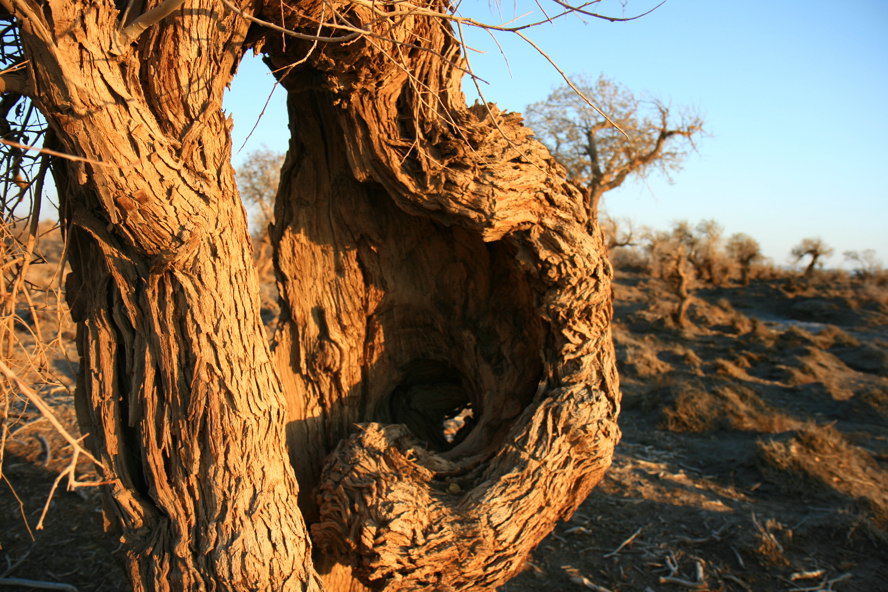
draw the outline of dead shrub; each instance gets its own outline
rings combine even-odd
[[[783,525],[780,521],[770,517],[762,523],[753,512],[751,519],[755,528],[754,541],[752,548],[754,554],[768,564],[785,566],[791,564],[785,554],[785,549],[784,545],[790,543],[793,535],[792,530]]]
[[[658,358],[656,350],[648,344],[630,345],[626,347],[624,355],[618,356],[619,368],[621,373],[631,377],[646,378],[660,376],[673,370],[672,366]]]
[[[701,327],[706,327],[719,332],[734,335],[739,335],[749,332],[753,326],[753,321],[735,309],[727,299],[721,298],[713,305],[701,299],[696,300],[691,312],[691,319],[694,324]]]
[[[816,337],[816,342],[824,349],[830,349],[836,347],[855,347],[860,345],[860,341],[847,333],[840,328],[834,325],[827,325]]]
[[[759,319],[751,319],[751,324],[749,330],[744,336],[745,339],[759,345],[763,346],[767,349],[771,348],[779,336],[778,332],[767,326],[764,322]]]
[[[612,248],[610,252],[610,259],[615,269],[636,272],[651,272],[651,266],[649,258],[644,252],[637,248],[626,246]]]
[[[701,381],[687,381],[674,384],[670,389],[671,400],[663,406],[664,428],[674,432],[702,432],[720,429],[729,429],[770,433],[780,432],[795,428],[797,422],[765,403],[755,391],[747,387],[734,383],[726,383],[707,388]]]
[[[851,443],[833,425],[818,425],[812,422],[803,425],[795,433],[759,439],[757,445],[763,472],[768,479],[789,493],[795,495],[836,495],[860,501],[867,507],[873,523],[883,531],[888,527],[888,473],[878,463],[868,451]]]

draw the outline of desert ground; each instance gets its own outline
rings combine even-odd
[[[678,302],[671,279],[656,277],[642,265],[617,265],[614,328],[623,391],[622,438],[607,476],[569,521],[563,523],[538,547],[521,574],[501,588],[502,592],[593,591],[888,591],[888,277],[883,273],[867,277],[825,271],[804,279],[798,271],[763,273],[746,287],[731,277],[717,285],[698,284],[691,292],[687,326],[677,327],[671,316]],[[71,446],[15,388],[4,396],[5,441],[0,489],[0,586],[4,590],[31,590],[17,580],[34,580],[57,585],[50,589],[89,592],[127,590],[120,542],[104,532],[96,487],[66,489],[64,476],[52,495],[53,482],[71,466]],[[34,283],[31,303],[20,310],[15,335],[30,357],[13,360],[71,432],[77,434],[72,395],[76,353],[72,344],[75,328],[55,306],[54,292]],[[96,479],[89,462],[79,458],[76,475],[79,482]],[[58,270],[46,263],[43,280],[59,277]]]

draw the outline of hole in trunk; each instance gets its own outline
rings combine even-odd
[[[401,369],[402,379],[388,397],[388,416],[393,423],[403,423],[419,439],[427,443],[429,448],[438,451],[449,450],[461,442],[472,430],[480,410],[474,408],[472,396],[462,373],[443,360],[418,359],[405,364]]]

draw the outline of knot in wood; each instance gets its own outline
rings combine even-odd
[[[323,373],[334,372],[338,371],[341,366],[341,352],[339,347],[333,342],[327,339],[319,339],[310,358],[310,367],[313,374],[318,375]]]

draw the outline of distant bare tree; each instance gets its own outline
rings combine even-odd
[[[248,205],[254,206],[258,209],[252,216],[254,247],[258,273],[260,277],[267,277],[271,272],[273,261],[272,253],[273,249],[269,234],[269,226],[274,220],[274,201],[280,181],[280,175],[285,155],[266,148],[262,148],[249,153],[244,164],[236,170],[236,180],[242,200]]]
[[[810,277],[819,262],[822,264],[822,259],[831,257],[834,251],[832,247],[828,246],[821,238],[817,237],[804,239],[791,250],[791,255],[796,263],[800,262],[804,257],[811,257],[804,272],[804,277]]]
[[[703,220],[697,224],[692,235],[692,241],[689,259],[697,271],[700,278],[716,286],[720,285],[728,270],[721,250],[724,227],[713,219]]]
[[[726,250],[729,257],[739,265],[741,276],[741,281],[744,286],[748,285],[751,267],[752,263],[762,259],[762,256],[759,243],[755,239],[748,235],[743,233],[736,233],[729,238],[726,245]]]
[[[874,249],[866,249],[862,251],[851,250],[842,253],[846,260],[855,264],[855,274],[861,278],[868,278],[878,273],[883,267],[882,261],[878,257]]]
[[[671,232],[659,231],[649,231],[645,233],[646,250],[648,251],[653,275],[663,278],[670,283],[674,294],[678,298],[678,303],[672,313],[671,317],[676,326],[683,330],[688,324],[687,312],[693,299],[695,279],[695,268],[690,262],[689,253],[695,240],[692,228],[687,221],[680,221],[675,223]]]
[[[267,148],[263,148],[250,152],[247,156],[244,164],[236,170],[236,177],[239,191],[244,202],[258,207],[258,214],[253,221],[258,234],[267,234],[267,226],[273,219],[274,200],[279,184],[281,169],[284,162],[284,154],[273,151]]]
[[[603,230],[609,251],[621,247],[629,247],[637,245],[639,240],[638,234],[633,220],[629,218],[623,218],[619,219],[606,215],[601,218],[600,224]]]
[[[584,190],[587,208],[591,216],[596,215],[602,194],[621,185],[630,175],[645,176],[654,170],[666,173],[677,170],[693,145],[693,138],[703,131],[703,120],[698,116],[690,113],[674,118],[669,107],[659,100],[642,100],[621,85],[600,75],[595,82],[579,76],[574,82],[584,95],[602,111],[594,109],[566,84],[552,92],[546,100],[532,104],[525,111],[527,123],[560,163],[567,169],[569,179]],[[601,113],[602,112],[621,129],[616,129]]]

